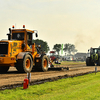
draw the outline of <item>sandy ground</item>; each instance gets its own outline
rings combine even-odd
[[[80,64],[82,65],[67,65],[61,66],[63,65],[58,65],[58,67],[69,67],[69,70],[52,70],[45,72],[31,72],[31,81],[36,81],[44,79],[56,77],[61,76],[67,75],[70,76],[83,73],[95,71],[95,66],[87,66],[84,64]],[[2,86],[14,84],[18,84],[23,83],[23,82],[25,78],[26,76],[27,78],[27,73],[18,73],[16,69],[14,67],[10,67],[9,71],[8,72],[4,74],[0,74],[0,87]],[[97,70],[100,71],[100,67],[98,66],[97,65]],[[57,67],[56,65],[55,67]]]

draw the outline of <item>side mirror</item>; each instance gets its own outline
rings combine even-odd
[[[35,34],[37,38],[38,36],[37,32],[36,34]]]
[[[89,48],[88,51],[89,53]]]
[[[8,40],[11,40],[11,34],[7,34],[8,36]]]
[[[9,28],[9,32],[11,35],[11,28]]]

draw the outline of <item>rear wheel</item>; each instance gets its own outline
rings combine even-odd
[[[98,61],[98,66],[100,66],[100,57]]]
[[[0,66],[0,73],[5,73],[9,70],[9,66]]]
[[[32,71],[33,63],[31,56],[27,54],[27,56],[26,54],[23,60],[19,60],[17,64],[16,69],[20,72],[26,72],[27,73]]]
[[[36,58],[34,69],[38,70],[39,71],[44,71],[44,72],[48,70],[48,63],[49,65],[48,61],[48,57],[45,55],[44,55],[40,58]],[[39,62],[36,61],[39,60]]]
[[[47,56],[44,55],[42,58],[41,69],[43,71],[47,71],[48,69],[48,60]]]

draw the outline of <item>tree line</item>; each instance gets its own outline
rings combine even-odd
[[[58,54],[59,56],[59,52],[61,51],[61,49],[63,49],[63,51],[69,54],[73,53],[73,54],[78,51],[75,47],[75,45],[74,44],[66,43],[65,45],[64,43],[64,48],[62,48],[62,46],[62,44],[55,44],[53,48]]]
[[[42,51],[47,53],[50,49],[47,42],[39,39],[35,39],[37,40],[33,40],[31,41],[37,45],[41,45],[41,49]]]
[[[55,44],[53,47],[53,48],[58,54],[59,56],[59,52],[63,49],[63,51],[69,54],[73,53],[73,55],[76,51],[77,53],[77,49],[76,49],[74,44],[67,43],[63,45],[65,46],[62,48],[62,44]],[[50,49],[47,42],[39,39],[38,39],[31,41],[37,45],[41,45],[42,52],[43,51],[45,51],[47,53]]]

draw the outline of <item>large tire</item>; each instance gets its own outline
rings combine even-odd
[[[100,57],[98,61],[98,66],[100,66]]]
[[[48,71],[48,66],[49,62],[48,61],[48,57],[45,55],[44,55],[41,60],[41,70],[45,72],[46,71]]]
[[[9,70],[9,66],[0,66],[0,73],[5,73]]]
[[[86,66],[90,66],[90,58],[86,58]]]
[[[94,62],[92,62],[90,58],[86,58],[86,65],[89,66],[94,66],[95,65]]]
[[[42,72],[48,71],[48,66],[49,62],[48,61],[48,57],[45,55],[44,54],[41,58],[36,58],[35,63],[34,69],[40,71],[44,71]],[[41,62],[36,62],[37,59]],[[39,59],[40,59],[41,60],[39,60]]]
[[[27,54],[28,55],[24,55],[26,56],[22,59],[24,60],[18,60],[17,64],[16,65],[16,69],[20,72],[24,72],[28,73],[32,71],[33,66],[33,62],[31,56]]]

